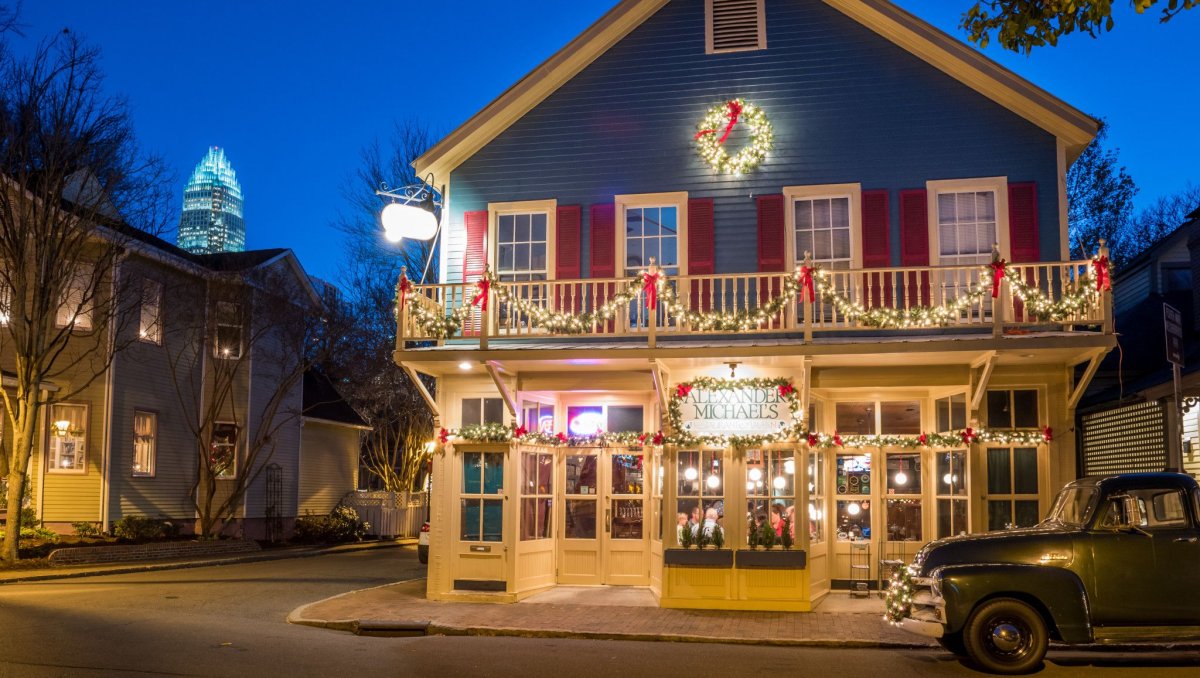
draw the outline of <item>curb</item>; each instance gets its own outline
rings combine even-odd
[[[319,556],[377,549],[394,548],[415,544],[415,540],[397,540],[386,542],[372,542],[302,550],[284,553],[271,551],[235,557],[179,562],[151,562],[109,569],[51,573],[38,570],[30,571],[39,573],[0,579],[0,585],[62,579],[67,579],[179,569],[188,569],[256,562],[315,557]]]

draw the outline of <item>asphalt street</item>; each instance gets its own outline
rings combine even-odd
[[[851,649],[808,649],[700,644],[472,637],[370,638],[286,623],[285,618],[294,607],[339,593],[424,576],[413,550],[383,549],[299,559],[77,579],[0,585],[0,676],[287,676],[330,676],[352,678],[363,676],[616,676],[627,677],[788,675],[889,676],[962,676],[978,674],[943,652]],[[1200,663],[1196,654],[1127,654],[1054,652],[1041,676],[1068,676],[1101,673],[1141,676],[1194,675]]]

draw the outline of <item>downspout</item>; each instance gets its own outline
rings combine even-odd
[[[105,531],[109,523],[111,491],[112,447],[112,435],[114,411],[113,404],[113,384],[117,358],[116,347],[116,314],[119,307],[118,293],[120,266],[123,257],[119,255],[113,266],[110,300],[110,318],[108,330],[108,349],[114,353],[105,374],[104,407],[104,425],[102,451],[102,485],[100,515],[101,530]]]

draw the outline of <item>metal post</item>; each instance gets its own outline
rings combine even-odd
[[[1179,364],[1172,363],[1174,399],[1173,405],[1174,415],[1174,420],[1171,427],[1172,437],[1167,449],[1167,462],[1165,470],[1178,472],[1183,470],[1182,450],[1183,444],[1183,405],[1181,375],[1181,368]]]

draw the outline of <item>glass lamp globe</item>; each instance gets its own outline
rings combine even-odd
[[[684,478],[688,481],[694,481],[698,476],[697,470],[693,467],[687,467],[684,472]]]
[[[760,469],[756,468],[751,468],[748,472],[748,476],[751,481],[759,481],[762,477],[762,473]]]
[[[861,512],[861,508],[859,504],[854,501],[847,506],[846,510],[849,515],[857,515]]]
[[[897,485],[906,485],[908,479],[906,474],[902,471],[898,471],[894,476],[894,480]]]
[[[384,228],[385,236],[389,241],[398,242],[403,238],[408,238],[418,240],[428,240],[434,236],[437,230],[437,220],[433,213],[416,205],[406,205],[398,203],[390,203],[384,207],[381,216],[381,222]]]
[[[786,479],[782,476],[776,476],[773,480],[773,485],[776,490],[783,490],[786,485]]]
[[[707,485],[710,489],[717,489],[720,484],[720,478],[715,474],[709,476],[706,481]]]

